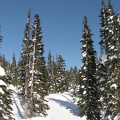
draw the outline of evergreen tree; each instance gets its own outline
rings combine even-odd
[[[99,120],[100,118],[98,104],[98,92],[97,87],[96,70],[96,53],[93,47],[93,41],[91,37],[92,36],[91,31],[89,28],[87,18],[85,15],[84,19],[84,23],[83,21],[84,26],[83,33],[83,37],[82,35],[83,40],[81,40],[82,44],[83,44],[82,49],[82,56],[83,56],[82,60],[83,64],[81,70],[82,77],[81,75],[81,77],[82,79],[79,92],[80,95],[79,96],[80,99],[78,103],[80,109],[82,109],[82,113],[80,114],[85,114],[87,116],[87,120]]]
[[[55,90],[57,93],[62,92],[64,92],[67,88],[65,76],[65,61],[60,54],[59,56],[58,54],[56,63],[57,67],[56,65],[57,69],[56,76],[56,84],[55,89],[57,90]]]
[[[120,113],[120,107],[117,106],[120,106],[120,98],[119,100],[120,96],[120,91],[119,87],[120,87],[119,83],[119,79],[120,77],[118,73],[120,72],[120,64],[119,66],[120,60],[119,56],[120,52],[120,39],[119,35],[120,31],[119,32],[120,28],[119,30],[120,25],[118,20],[118,16],[116,14],[115,16],[114,10],[110,1],[111,0],[109,0],[108,5],[108,26],[109,24],[108,29],[109,29],[108,36],[109,40],[107,41],[108,47],[107,52],[106,50],[107,54],[107,59],[106,64],[107,68],[108,80],[106,85],[106,87],[107,85],[109,90],[107,94],[110,96],[107,96],[109,104],[108,106],[107,104],[107,115],[111,115],[111,118],[114,119],[116,115]]]
[[[18,81],[17,88],[19,93],[17,94],[24,95],[25,91],[24,87],[25,89],[25,70],[24,66],[23,61],[24,60],[20,59],[19,58],[17,71],[18,75],[17,80]]]
[[[100,37],[101,39],[99,43],[100,45],[101,54],[100,57],[100,62],[97,62],[97,80],[99,81],[98,84],[100,103],[101,103],[100,106],[101,115],[101,119],[108,119],[106,115],[105,115],[107,110],[106,107],[106,106],[108,103],[107,94],[106,94],[108,91],[108,86],[106,86],[106,84],[108,80],[107,67],[105,63],[106,63],[107,59],[107,55],[106,52],[107,54],[108,44],[107,45],[108,37],[108,31],[109,33],[108,24],[108,19],[107,21],[108,16],[108,12],[106,6],[104,2],[104,0],[102,0],[102,7],[100,11],[100,16],[99,16],[101,19],[101,24],[100,22],[101,27],[100,32]]]
[[[51,93],[55,93],[55,87],[54,74],[54,65],[53,67],[54,63],[54,59],[53,56],[52,56],[50,51],[49,50],[48,59],[47,65],[48,77],[48,84],[49,92]]]
[[[119,94],[120,93],[119,86],[119,63],[120,45],[120,21],[118,17],[118,15],[115,15],[113,7],[110,0],[108,0],[108,7],[106,8],[104,4],[104,1],[102,1],[102,7],[101,11],[102,11],[100,16],[101,18],[101,28],[100,32],[101,34],[101,38],[100,45],[103,45],[104,43],[104,51],[105,49],[104,57],[100,58],[102,59],[102,62],[105,67],[105,71],[106,71],[103,75],[108,77],[103,77],[107,80],[106,81],[104,85],[103,90],[104,88],[104,95],[102,92],[102,96],[105,96],[100,98],[102,98],[102,109],[103,109],[105,114],[103,119],[114,119],[116,115],[118,115],[120,110],[118,106],[120,105]],[[102,70],[100,74],[103,74]],[[100,79],[103,79],[102,77],[102,75]]]
[[[67,77],[68,81],[67,79],[68,84],[69,85],[67,85],[69,89],[73,89],[73,95],[75,95],[76,97],[77,93],[79,84],[79,79],[78,81],[79,75],[79,73],[77,68],[76,65],[73,69],[72,66],[69,71],[69,74],[67,73],[69,77],[68,79]]]
[[[28,116],[28,89],[29,75],[29,60],[30,46],[30,18],[31,12],[30,14],[31,10],[29,8],[28,15],[28,19],[26,25],[25,32],[24,33],[23,48],[22,56],[24,61],[23,60],[25,68],[24,71],[25,69],[24,73],[25,71],[25,81],[24,88],[25,86],[24,102],[25,100],[24,109],[24,117],[27,118]]]
[[[105,5],[104,0],[102,0],[102,7],[100,11],[100,16],[99,16],[101,19],[101,24],[100,22],[101,27],[100,32],[100,37],[101,39],[99,43],[100,44],[100,48],[101,52],[100,58],[101,62],[103,58],[105,61],[106,55],[106,49],[107,49],[106,45],[107,47],[106,43],[108,31],[108,27],[107,14],[107,9]]]
[[[100,109],[101,117],[102,120],[103,120],[107,119],[105,115],[106,107],[107,94],[106,94],[108,90],[106,85],[107,81],[107,73],[106,72],[107,70],[105,66],[101,61],[97,61],[97,62],[96,66],[97,64],[96,69],[96,78],[98,82],[97,83],[98,95],[99,101],[99,105],[98,105]]]
[[[0,72],[1,70],[0,77],[0,120],[6,120],[10,119],[8,120],[13,120],[12,114],[11,110],[12,112],[12,106],[11,108],[12,102],[11,95],[11,91],[8,87],[11,83],[10,77],[6,75],[6,73],[4,72],[8,71],[8,65],[10,65],[9,62],[6,61],[4,55],[2,56],[0,56]],[[0,27],[0,43],[2,42],[1,29]],[[4,69],[2,68],[3,66],[4,68]]]
[[[2,66],[4,68],[7,75],[11,76],[11,66],[10,62],[6,60],[4,55],[0,55],[0,66]]]
[[[44,55],[43,57],[44,49],[44,45],[42,41],[42,36],[40,21],[38,13],[37,15],[36,13],[35,17],[33,29],[32,38],[33,45],[32,48],[33,52],[32,50],[31,69],[31,88],[30,105],[30,116],[33,117],[31,116],[41,115],[45,115],[45,116],[47,115],[46,111],[48,108],[48,104],[47,106],[46,102],[45,98],[44,98],[47,93],[47,82],[45,74],[45,68],[46,70]]]
[[[21,95],[24,95],[24,117],[25,119],[28,118],[28,99],[30,92],[28,94],[28,87],[30,79],[29,74],[30,74],[29,65],[30,53],[31,47],[30,32],[30,21],[31,11],[29,7],[28,13],[28,17],[24,33],[24,37],[22,45],[21,59],[19,60],[18,67],[18,73],[19,73],[18,77],[19,85],[18,83],[18,88],[20,92]]]
[[[9,120],[7,119],[12,120],[13,119],[12,116],[12,111],[11,113],[12,109],[11,106],[12,102],[11,95],[11,91],[8,87],[8,86],[10,83],[9,84],[10,79],[9,81],[10,78],[5,74],[4,75],[0,75],[0,119],[3,120]],[[1,66],[0,69],[1,70],[5,73],[3,68]]]
[[[16,63],[15,54],[13,54],[11,68],[11,72],[12,84],[15,86],[17,86],[17,68]]]
[[[2,59],[2,65],[1,65],[4,69],[6,73],[7,68],[7,64],[5,56],[3,54]]]

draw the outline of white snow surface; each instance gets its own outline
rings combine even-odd
[[[14,116],[15,120],[86,120],[86,117],[85,116],[81,117],[79,115],[79,110],[78,112],[76,103],[73,102],[74,100],[70,92],[66,92],[58,94],[48,94],[50,95],[46,96],[46,100],[48,100],[48,104],[50,108],[47,112],[48,114],[48,116],[46,117],[39,117],[41,116],[25,119],[24,118],[24,114],[23,103],[19,96],[18,98],[17,91],[17,89],[13,86],[11,84],[10,88],[13,91],[12,96],[13,103],[12,107],[13,109],[12,114],[13,112],[13,118]]]
[[[0,85],[2,85],[7,86],[7,85],[4,81],[0,79]]]
[[[86,57],[87,55],[86,51],[85,53],[84,51],[82,54],[82,57]]]
[[[6,75],[6,74],[3,68],[0,66],[0,76],[2,76]]]

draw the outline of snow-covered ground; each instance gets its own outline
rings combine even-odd
[[[47,96],[46,97],[47,101],[48,99],[48,104],[50,108],[48,111],[48,115],[45,119],[45,117],[36,117],[29,119],[26,120],[86,120],[86,118],[84,117],[79,117],[79,111],[77,109],[77,105],[73,102],[73,98],[71,94],[69,93],[71,92],[64,92],[66,93],[56,94],[51,94]],[[12,96],[13,102],[12,109],[13,107],[13,116],[15,119],[16,120],[24,120],[24,115],[23,104],[22,99],[19,98],[17,94],[17,89],[16,91],[15,87],[11,86],[9,87],[11,88],[13,92]]]

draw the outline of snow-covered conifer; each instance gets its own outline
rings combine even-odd
[[[11,68],[11,74],[12,84],[15,86],[17,86],[17,70],[16,61],[15,54],[13,54]]]
[[[78,102],[79,108],[81,110],[82,110],[81,114],[84,115],[84,113],[87,117],[87,120],[99,120],[100,118],[98,104],[98,92],[97,87],[96,70],[96,52],[93,47],[93,41],[91,37],[92,36],[91,31],[89,28],[87,18],[85,15],[84,19],[84,23],[83,21],[84,26],[82,39],[81,41],[83,45],[81,49],[82,49],[82,60],[83,64],[81,68],[81,79],[80,83],[81,83],[79,91],[79,98],[80,98]]]
[[[48,59],[47,65],[48,77],[48,81],[49,93],[55,93],[55,85],[54,72],[54,64],[55,66],[54,61],[54,57],[52,56],[50,51],[49,50]]]
[[[120,87],[119,83],[120,81],[119,82],[120,75],[118,74],[120,71],[120,64],[119,66],[120,60],[120,33],[119,35],[120,31],[120,25],[118,20],[118,16],[116,15],[115,15],[113,7],[110,1],[111,0],[109,0],[108,5],[108,20],[107,18],[108,22],[108,31],[109,29],[108,36],[108,42],[107,40],[108,47],[106,52],[107,56],[107,60],[106,63],[108,79],[106,86],[108,86],[109,90],[107,94],[108,94],[108,99],[109,105],[107,106],[108,110],[107,114],[112,116],[110,117],[113,119],[114,119],[116,115],[120,113],[120,107],[117,106],[120,106],[120,91],[119,87]]]
[[[12,106],[11,108],[12,102],[11,95],[11,91],[8,87],[9,83],[9,78],[5,73],[4,69],[0,66],[0,119],[3,120],[12,120]]]
[[[47,90],[47,85],[46,72],[45,59],[43,55],[44,51],[44,45],[42,41],[42,37],[41,26],[39,16],[38,14],[35,14],[35,18],[34,23],[32,37],[32,41],[33,45],[32,43],[31,58],[32,58],[30,62],[31,64],[31,73],[30,86],[31,90],[30,101],[30,116],[32,117],[38,115],[45,115],[45,116],[47,115],[46,111],[48,108],[48,106],[46,102],[45,98],[44,98],[48,91]]]
[[[59,93],[60,92],[61,92],[65,91],[67,87],[66,83],[65,74],[65,61],[60,54],[59,56],[58,54],[56,63],[57,67],[56,65],[57,69],[56,74],[56,78],[55,91]]]
[[[101,61],[106,70],[105,74],[106,81],[103,88],[103,85],[101,89],[101,90],[104,89],[104,94],[105,92],[106,97],[102,97],[102,105],[104,112],[104,118],[102,119],[108,119],[108,117],[111,117],[111,119],[114,119],[116,115],[120,112],[120,110],[118,106],[120,102],[119,97],[120,97],[119,94],[120,90],[119,89],[119,65],[120,43],[120,34],[119,36],[120,31],[120,27],[118,15],[115,15],[115,13],[112,5],[110,0],[108,2],[108,7],[106,8],[104,4],[104,1],[102,1],[102,6],[101,13],[100,18],[101,16],[101,27],[100,31],[101,35],[100,34],[101,38],[100,45],[103,46],[104,46],[104,55],[101,55]],[[100,79],[103,78],[102,75]],[[101,70],[101,74],[103,73]]]

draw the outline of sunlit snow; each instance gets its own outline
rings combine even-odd
[[[6,74],[3,68],[0,66],[0,76],[2,76],[6,75]]]
[[[47,102],[48,100],[48,104],[50,108],[47,113],[48,113],[48,116],[47,117],[43,117],[39,116],[28,119],[24,119],[24,111],[23,100],[18,96],[17,91],[15,87],[11,85],[10,88],[11,88],[13,92],[12,96],[13,104],[12,106],[13,110],[13,116],[15,119],[16,120],[86,120],[86,117],[85,116],[81,117],[79,115],[80,112],[79,111],[77,108],[76,102],[75,104],[74,101],[73,97],[71,93],[71,90],[70,92],[66,92],[59,94],[50,94],[47,96],[46,97]]]

